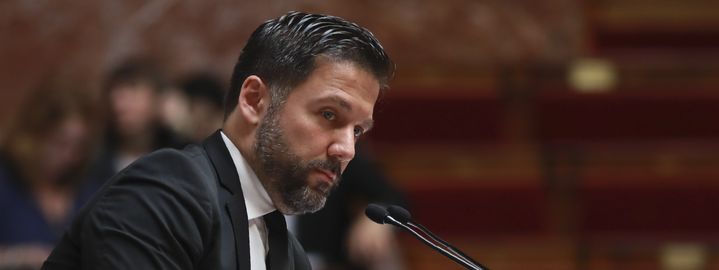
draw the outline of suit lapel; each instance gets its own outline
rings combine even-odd
[[[248,221],[245,203],[238,175],[230,154],[225,145],[219,130],[204,141],[203,145],[216,171],[222,186],[232,194],[232,198],[227,201],[225,207],[229,214],[235,239],[236,262],[239,270],[250,270],[249,240],[248,231]]]

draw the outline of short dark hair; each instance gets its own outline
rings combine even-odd
[[[317,56],[326,56],[336,60],[351,61],[373,74],[380,83],[381,89],[386,89],[388,82],[393,75],[394,65],[379,42],[370,31],[356,24],[338,17],[318,14],[310,14],[298,12],[290,12],[280,17],[263,23],[250,36],[234,68],[230,86],[225,102],[225,119],[236,107],[242,84],[249,75],[258,75],[270,88],[270,93],[274,103],[284,101],[291,89],[305,81],[316,67],[315,60]]]
[[[223,105],[223,97],[225,93],[224,89],[221,84],[215,76],[211,74],[202,72],[190,75],[181,83],[181,88],[190,100],[202,100],[210,103],[214,109],[221,110]]]
[[[106,92],[113,91],[116,87],[124,85],[142,83],[149,85],[154,92],[160,92],[166,87],[166,82],[158,68],[154,63],[149,60],[137,57],[126,60],[111,70],[104,81],[103,88]]]

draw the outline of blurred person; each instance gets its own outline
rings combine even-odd
[[[223,99],[225,92],[220,82],[215,77],[208,73],[196,73],[188,76],[180,83],[179,88],[172,91],[168,96],[164,114],[166,121],[174,130],[190,140],[194,142],[200,142],[222,126],[222,121],[224,112],[223,103]]]
[[[209,74],[195,74],[182,83],[181,87],[186,95],[189,97],[189,111],[193,124],[193,132],[190,137],[196,141],[200,141],[210,135],[222,126],[223,106],[223,99],[225,92],[220,82],[213,76]]]
[[[0,269],[38,269],[60,237],[74,215],[100,184],[84,181],[84,170],[95,146],[97,113],[94,100],[86,92],[73,88],[64,88],[56,83],[46,83],[32,93],[17,113],[0,144],[0,210]]]
[[[225,101],[225,119],[221,128],[199,145],[191,145],[182,150],[164,149],[145,156],[124,169],[109,181],[80,214],[43,266],[50,269],[311,269],[303,248],[287,229],[283,215],[314,212],[323,207],[328,195],[339,183],[341,174],[354,156],[355,142],[372,127],[374,106],[393,73],[394,66],[379,42],[368,30],[338,17],[297,12],[291,12],[260,25],[251,35],[240,55],[231,79],[231,86]]]
[[[95,162],[91,175],[95,179],[106,180],[144,154],[166,147],[181,148],[187,143],[164,124],[161,117],[162,99],[162,94],[166,85],[159,71],[150,63],[143,60],[131,59],[112,70],[105,81],[103,94],[108,111],[108,125],[106,129],[105,140],[101,155]]]
[[[167,88],[162,95],[161,114],[161,122],[173,132],[179,136],[186,138],[190,141],[194,141],[190,136],[194,128],[191,120],[190,109],[190,102],[188,98],[179,87],[174,85]]]
[[[394,187],[367,150],[365,144],[361,143],[357,145],[356,156],[350,163],[342,176],[342,184],[329,196],[325,207],[318,212],[299,216],[293,222],[289,222],[297,232],[298,238],[307,251],[314,270],[353,269],[396,270],[405,268],[396,238],[395,231],[392,226],[378,224],[368,219],[364,214],[365,206],[369,203],[392,204],[407,207],[404,194]],[[316,236],[323,235],[322,239]]]

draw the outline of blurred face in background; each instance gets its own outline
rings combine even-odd
[[[213,102],[203,98],[193,98],[177,90],[171,90],[164,93],[162,99],[162,110],[161,115],[163,122],[175,132],[195,142],[200,142],[217,130],[222,127],[223,119],[223,108],[214,104]]]
[[[112,89],[110,95],[111,105],[117,132],[123,137],[131,137],[146,134],[152,129],[158,118],[159,110],[159,96],[156,89],[153,89],[149,83],[139,82],[118,85]]]
[[[102,113],[98,113],[98,98],[86,89],[64,81],[48,81],[41,84],[34,92],[30,93],[26,103],[21,105],[16,118],[9,125],[8,132],[0,143],[0,149],[12,162],[18,173],[17,177],[22,181],[30,185],[39,184],[63,185],[77,183],[84,179],[80,176],[91,154],[95,150],[99,130],[96,123],[103,120]]]
[[[210,135],[222,126],[223,116],[223,111],[221,107],[218,107],[211,102],[203,99],[196,99],[192,101],[190,108],[190,117],[192,118],[193,128],[193,133],[190,135],[193,139],[198,141]]]
[[[86,154],[87,141],[91,140],[90,135],[90,129],[88,123],[81,116],[74,114],[62,120],[55,129],[48,133],[44,143],[40,158],[42,163],[41,165],[46,175],[51,176],[61,177],[69,171],[73,170],[81,166]]]

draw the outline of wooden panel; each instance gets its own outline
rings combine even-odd
[[[684,139],[719,139],[719,127],[712,119],[719,119],[719,97],[715,95],[682,96],[681,94],[661,95],[644,92],[643,95],[621,94],[622,93],[610,94],[586,95],[570,94],[560,96],[540,98],[537,102],[534,117],[538,138],[543,141],[551,141],[638,140]]]
[[[467,254],[483,265],[491,269],[514,270],[539,269],[546,270],[562,270],[577,269],[575,260],[576,256],[574,247],[572,242],[561,238],[539,238],[535,237],[521,238],[501,238],[503,239],[476,237],[444,237],[444,239],[461,249]],[[456,263],[432,250],[402,231],[401,244],[407,259],[408,269],[432,270],[437,269],[462,269]]]
[[[460,142],[475,143],[498,140],[502,134],[502,124],[503,116],[502,105],[497,97],[466,98],[449,96],[437,98],[393,98],[389,96],[376,108],[375,117],[378,123],[370,134],[372,140],[379,142],[400,142],[404,143],[437,142]],[[438,87],[436,91],[441,92],[446,90]]]

